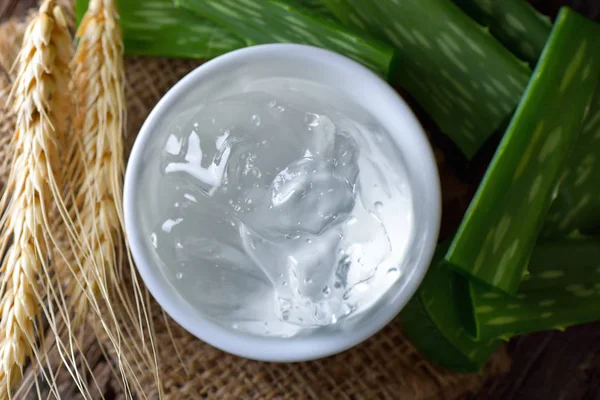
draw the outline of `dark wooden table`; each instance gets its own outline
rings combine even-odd
[[[466,395],[465,400],[479,399],[484,400],[600,400],[600,322],[571,328],[564,332],[546,332],[527,335],[513,339],[508,346],[513,359],[512,368],[508,374],[488,383],[480,393]],[[600,19],[600,0],[573,0],[569,1],[553,0],[530,0],[534,5],[547,15],[554,16],[561,5],[569,4],[578,11],[592,18]],[[0,20],[9,16],[22,13],[34,5],[37,0],[0,0]]]

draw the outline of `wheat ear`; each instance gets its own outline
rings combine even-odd
[[[98,315],[99,308],[103,306],[102,326],[116,350],[120,370],[132,379],[133,371],[130,360],[126,360],[122,353],[130,354],[135,359],[131,361],[157,371],[149,314],[146,309],[144,295],[133,270],[131,272],[134,300],[124,287],[126,283],[122,278],[121,264],[130,256],[124,243],[122,205],[124,162],[123,134],[125,113],[123,46],[116,3],[112,0],[91,0],[77,32],[78,46],[73,59],[73,85],[77,94],[77,114],[74,124],[74,132],[79,146],[72,159],[74,165],[73,182],[78,225],[81,231],[80,238],[86,253],[80,269],[73,271],[75,275],[68,292],[73,309],[73,326],[77,328],[82,326],[91,308]],[[138,339],[132,348],[129,340],[120,340],[125,336]],[[124,352],[119,346],[127,347]]]
[[[118,262],[123,252],[123,237],[119,213],[124,163],[122,134],[125,108],[121,33],[117,21],[118,15],[113,1],[92,0],[77,32],[78,44],[72,64],[74,72],[74,85],[77,95],[77,111],[74,127],[75,134],[81,145],[75,155],[81,159],[75,161],[81,169],[76,175],[76,203],[82,228],[81,237],[90,254],[79,273],[79,285],[75,279],[73,287],[68,290],[75,308],[73,323],[80,326],[88,314],[91,300],[111,295],[115,287],[108,285],[118,282]]]
[[[30,22],[24,36],[22,48],[17,60],[18,73],[10,95],[11,104],[17,119],[15,132],[13,137],[14,153],[11,170],[1,202],[4,211],[0,229],[0,242],[3,256],[0,295],[0,398],[10,398],[10,390],[19,383],[26,360],[36,353],[37,341],[42,334],[37,327],[41,314],[40,303],[46,294],[43,276],[49,276],[48,266],[49,218],[53,198],[59,186],[54,178],[58,157],[57,145],[60,141],[67,101],[61,90],[68,84],[68,64],[70,57],[70,37],[62,14],[53,1],[44,1],[37,16]]]

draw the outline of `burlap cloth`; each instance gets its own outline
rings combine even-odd
[[[461,375],[438,369],[421,357],[417,351],[404,337],[399,322],[394,322],[366,342],[344,353],[318,361],[290,364],[276,364],[251,361],[226,354],[198,340],[163,315],[157,305],[153,304],[154,324],[165,398],[174,399],[216,398],[249,399],[403,399],[459,399],[470,393],[475,393],[490,376],[506,371],[509,363],[503,348],[497,351],[481,374]],[[201,62],[197,61],[154,58],[126,58],[126,66],[128,115],[126,136],[129,149],[145,118],[165,92]],[[4,106],[13,76],[9,71],[20,45],[25,25],[23,20],[13,19],[0,25],[0,180],[7,176],[11,153],[9,140],[13,132],[14,120]],[[122,398],[117,380],[110,372],[110,355],[104,356],[92,337],[86,356],[102,391],[93,391],[95,397]],[[445,208],[465,201],[456,200],[463,194],[464,188],[445,166],[441,152],[437,151],[446,193]],[[157,392],[152,374],[148,371],[138,371],[138,377],[149,398],[157,398]],[[76,388],[66,374],[59,377],[62,398],[78,399]],[[36,392],[31,392],[24,398],[37,398]],[[169,329],[177,346],[172,345]]]

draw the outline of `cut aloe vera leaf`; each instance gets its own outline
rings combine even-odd
[[[473,156],[482,145],[515,110],[531,74],[529,66],[511,53],[483,28],[465,14],[454,4],[447,0],[389,1],[363,0],[322,0],[340,20],[357,28],[367,27],[368,31],[398,48],[398,69],[393,81],[406,89],[430,115],[442,131],[454,141],[467,157]]]
[[[543,52],[524,96],[470,206],[446,257],[447,261],[460,271],[475,279],[511,294],[515,294],[526,271],[526,266],[557,188],[557,184],[570,151],[578,136],[600,74],[600,26],[564,7],[560,12],[547,45]]]
[[[563,330],[568,327],[593,321],[600,320],[600,241],[595,239],[565,239],[567,240],[549,242],[538,245],[533,252],[529,267],[531,273],[524,278],[518,293],[515,297],[491,290],[474,282],[468,283],[470,289],[468,293],[472,302],[472,323],[465,325],[474,329],[470,332],[477,339],[482,341],[498,338],[507,340],[514,335],[554,329]]]
[[[592,102],[582,131],[576,143],[565,169],[557,196],[552,205],[544,229],[544,235],[548,237],[565,236],[575,231],[586,233],[596,233],[600,231],[600,86],[598,86]]]
[[[600,162],[600,88],[598,87],[583,128],[565,168],[557,197],[552,204],[543,232],[544,237],[564,237],[577,230],[586,233],[596,233],[600,231]],[[523,0],[490,1],[486,0],[452,0],[461,8],[480,23],[488,25],[495,36],[521,58],[535,65],[551,30],[550,18],[539,13]]]
[[[510,50],[521,59],[528,62],[533,66],[537,63],[552,29],[551,19],[539,13],[525,0],[453,0],[459,7],[480,24],[489,27],[491,34],[494,36]]]
[[[257,44],[278,42],[307,44],[320,47],[341,53],[359,62],[381,75],[387,78],[391,70],[395,54],[392,48],[371,39],[364,37],[336,22],[321,16],[315,12],[308,12],[304,8],[294,7],[284,2],[273,0],[176,0],[177,5],[188,9],[208,19],[239,36],[246,38]]]
[[[443,257],[448,245],[440,247],[424,280],[417,292],[402,311],[400,317],[405,334],[417,349],[427,358],[439,366],[460,372],[478,372],[499,344],[498,340],[480,342],[473,340],[461,322],[463,318],[460,314],[457,299],[465,296],[456,296],[456,291],[462,289],[456,286],[456,273],[444,266]]]
[[[126,55],[134,55],[208,59],[247,46],[249,43],[224,29],[202,18],[187,10],[176,8],[171,0],[117,0],[118,5]],[[76,0],[76,7],[77,21],[80,21],[88,6],[89,0]]]

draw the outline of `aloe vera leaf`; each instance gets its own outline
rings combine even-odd
[[[473,200],[446,257],[447,261],[460,271],[475,279],[511,294],[515,294],[526,271],[526,266],[551,203],[563,167],[582,127],[586,109],[589,105],[600,74],[600,26],[564,7],[560,12],[547,45],[543,52],[524,96]]]
[[[456,286],[455,273],[444,266],[443,255],[449,245],[439,247],[433,262],[419,289],[400,314],[403,329],[407,337],[424,356],[439,366],[460,372],[478,372],[499,344],[499,340],[492,340],[485,342],[474,341],[462,324],[462,318],[460,312],[461,305],[456,302],[461,296],[456,296],[456,291],[463,289]]]
[[[363,31],[369,31],[371,26],[376,22],[370,19],[375,17],[370,13],[365,14],[357,12],[352,5],[352,0],[320,0],[325,6],[328,9],[341,21],[348,26],[351,26],[359,29]]]
[[[557,196],[552,205],[544,229],[544,235],[548,237],[565,236],[577,230],[584,233],[597,233],[600,229],[600,85],[596,92],[585,121],[584,127],[576,143],[565,169]]]
[[[208,19],[239,36],[250,39],[255,44],[278,42],[288,42],[306,44],[324,48],[341,53],[359,62],[383,76],[387,77],[392,67],[395,54],[393,49],[374,40],[364,37],[336,22],[321,16],[315,12],[309,12],[280,1],[272,0],[176,0],[177,5],[188,9]]]
[[[467,157],[473,156],[482,145],[510,116],[520,100],[531,73],[529,66],[514,56],[483,28],[465,14],[454,4],[447,0],[394,1],[359,0],[322,0],[342,22],[357,28],[365,27],[377,37],[398,47],[398,69],[392,81],[406,88],[430,115],[442,131],[454,141]]]
[[[488,26],[492,35],[494,36],[518,57],[534,66],[539,58],[551,31],[552,25],[551,20],[538,12],[526,0],[453,0],[462,10],[482,25]]]
[[[233,50],[247,46],[249,43],[224,29],[198,16],[187,10],[176,8],[171,0],[117,0],[123,34],[125,53],[129,55],[157,56],[187,58],[209,59]],[[77,21],[80,21],[88,6],[89,0],[76,0],[76,7]]]
[[[320,15],[320,16],[334,20],[335,18],[328,8],[325,6],[321,0],[295,0],[302,7]]]
[[[524,278],[516,298],[491,290],[474,282],[469,283],[469,294],[472,302],[471,315],[473,323],[465,325],[472,328],[471,333],[479,340],[490,340],[496,338],[508,339],[514,335],[554,329],[563,330],[567,327],[600,319],[600,241],[595,239],[567,239],[539,244],[533,251],[529,267],[531,273]]]

